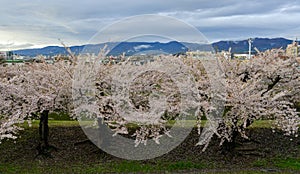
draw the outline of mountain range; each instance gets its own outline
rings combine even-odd
[[[183,53],[191,49],[200,49],[207,50],[209,49],[217,51],[228,50],[231,48],[231,52],[236,53],[244,53],[248,52],[248,40],[242,40],[238,41],[221,41],[213,43],[210,45],[201,45],[193,43],[182,43],[174,41],[166,43],[154,42],[129,42],[113,43],[93,44],[77,46],[71,46],[70,50],[75,54],[91,52],[97,54],[102,47],[106,46],[108,50],[112,50],[107,54],[114,56],[124,54],[130,56],[130,55],[152,53],[163,53],[174,54]],[[288,45],[294,41],[283,38],[254,38],[252,44],[252,48],[256,47],[259,51],[263,51],[274,48],[281,48],[285,49]],[[49,47],[31,49],[15,50],[14,54],[22,55],[23,56],[34,57],[38,55],[42,55],[51,56],[59,54],[67,54],[67,50],[63,47],[57,46],[47,46]],[[253,48],[252,51],[256,52]]]
[[[287,46],[287,45],[292,43],[294,41],[283,38],[271,38],[273,39],[265,38],[256,38],[252,39],[252,48],[256,47],[259,51],[265,51],[269,49],[276,48],[281,48],[285,49]],[[231,52],[236,53],[243,53],[248,52],[248,40],[243,40],[241,41],[220,41],[212,44],[215,49],[217,49],[217,51],[228,50],[231,48]],[[256,52],[254,49],[253,52]]]

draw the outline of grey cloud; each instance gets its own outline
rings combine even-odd
[[[28,48],[34,46],[33,44],[28,43],[22,44],[9,43],[5,44],[0,44],[0,50],[12,50],[21,49]]]
[[[15,36],[10,39],[19,42],[30,42],[34,44],[56,44],[58,37],[72,44],[78,44],[87,42],[100,29],[119,20],[133,15],[150,14],[157,14],[171,16],[182,20],[196,27],[206,35],[209,40],[244,38],[255,36],[274,36],[293,37],[299,35],[300,2],[295,0],[267,0],[263,1],[257,0],[242,0],[238,1],[234,0],[221,1],[201,0],[167,0],[163,1],[159,0],[148,1],[132,0],[125,1],[123,0],[98,1],[93,0],[77,1],[66,0],[62,1],[58,0],[47,1],[35,0],[30,1],[24,0],[2,0],[0,8],[0,29],[4,34],[13,31]],[[0,32],[0,38],[9,39],[9,36],[2,37]],[[0,42],[7,42],[2,39]]]

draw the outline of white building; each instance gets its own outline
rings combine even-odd
[[[11,51],[0,51],[0,59],[8,60],[12,60],[13,58],[13,52]]]
[[[288,45],[287,44],[286,52],[287,56],[292,56],[296,57],[299,56],[300,50],[299,52],[300,48],[300,45],[299,47],[298,42],[294,41],[292,42],[294,43],[292,43]]]

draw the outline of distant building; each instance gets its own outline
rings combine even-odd
[[[204,60],[207,59],[207,60],[212,59],[210,58],[214,56],[214,53],[207,51],[202,51],[196,50],[198,51],[187,51],[186,54],[188,57],[196,58]]]
[[[3,60],[13,60],[13,52],[11,51],[0,51],[0,59]]]
[[[298,57],[299,55],[300,46],[299,46],[298,42],[294,41],[292,41],[294,42],[288,45],[287,44],[286,53],[287,56]]]
[[[249,54],[240,54],[234,53],[233,55],[233,59],[245,60],[249,59]],[[251,58],[255,55],[251,54],[251,56],[250,54]]]

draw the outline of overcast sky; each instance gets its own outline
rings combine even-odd
[[[1,0],[0,13],[0,50],[7,49],[15,49],[35,47],[40,47],[50,45],[60,45],[59,38],[65,43],[69,45],[80,45],[88,43],[89,39],[104,27],[130,16],[146,14],[158,14],[177,18],[195,27],[205,35],[209,42],[213,42],[221,40],[237,40],[246,39],[250,37],[282,37],[293,39],[300,36],[300,1],[294,0],[230,0],[223,1],[201,0],[153,0],[149,1],[135,0],[83,0],[79,1],[69,0],[51,0],[47,1],[43,0]]]

